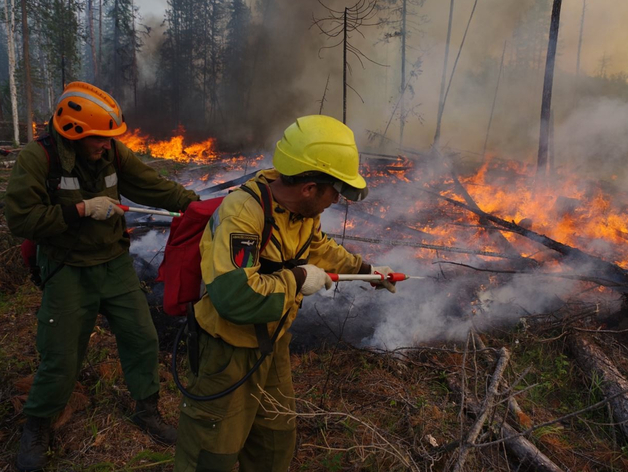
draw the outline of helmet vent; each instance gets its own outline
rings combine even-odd
[[[113,127],[113,120],[110,119],[109,124],[109,129],[112,129]]]
[[[63,107],[60,107],[57,111],[57,116],[61,116],[61,115],[63,111]]]
[[[72,101],[69,101],[68,106],[73,109],[77,111],[81,111],[82,107],[78,104]]]
[[[68,124],[64,125],[62,129],[65,131],[71,130],[74,125],[71,123],[66,123]]]
[[[75,130],[78,134],[82,134],[83,133],[83,129],[82,127],[77,125],[75,128]]]

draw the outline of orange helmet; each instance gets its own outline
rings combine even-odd
[[[112,96],[100,89],[90,84],[82,82],[72,82],[66,86],[62,95],[58,101],[55,113],[53,117],[53,124],[56,131],[62,136],[71,140],[77,140],[89,136],[116,137],[126,132],[127,128],[120,106]]]

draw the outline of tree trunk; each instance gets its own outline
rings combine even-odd
[[[400,105],[400,123],[399,146],[403,147],[403,138],[405,123],[405,103],[403,99],[406,87],[406,73],[405,69],[406,63],[406,46],[407,24],[406,22],[407,18],[407,0],[403,0],[402,13],[401,43],[401,78],[400,91],[402,98]]]
[[[96,51],[96,41],[94,29],[93,6],[93,0],[88,0],[87,4],[88,26],[89,30],[90,44],[92,63],[92,71],[95,84],[98,83],[98,65]]]
[[[347,24],[348,8],[345,6],[344,15],[343,40],[343,119],[343,123],[346,124],[347,95],[347,69],[348,65],[347,60]]]
[[[14,5],[14,0],[10,0],[10,6],[9,4],[9,0],[5,0],[5,4],[4,6],[7,29],[7,44],[9,64],[9,82],[12,110],[12,114],[14,134],[14,143],[17,147],[20,143],[19,138],[19,123],[18,112],[17,93],[15,79],[15,72],[16,64],[14,38],[15,32]]]
[[[546,63],[541,110],[539,148],[538,152],[537,169],[537,176],[547,176],[550,117],[554,70],[559,28],[560,16],[562,0],[554,0],[552,12]]]
[[[581,49],[583,38],[584,24],[586,8],[586,0],[583,0],[583,5],[581,18],[579,36],[577,53],[576,68],[576,74],[578,77],[580,70]]]
[[[498,75],[490,114],[482,153],[483,158],[486,158],[486,151],[492,122],[500,83],[503,67],[507,43],[505,40],[504,43]]]
[[[27,120],[26,118],[27,142],[33,140],[33,128],[31,124],[33,120],[33,114],[31,74],[29,42],[28,17],[27,18],[26,0],[21,0],[22,22],[23,46],[23,53],[25,76],[25,84],[24,84],[26,96],[26,112]]]
[[[102,12],[103,4],[102,0],[99,0],[99,31],[98,54],[98,59],[96,68],[99,75],[101,70],[102,58],[102,36],[103,38],[102,29],[102,16],[103,18]],[[100,76],[98,76],[98,80],[97,84],[100,85]]]
[[[119,42],[120,40],[120,9],[118,0],[114,1],[113,19],[114,23],[113,40],[113,96],[120,97],[119,85],[120,63],[120,54],[119,50],[120,46]]]
[[[433,147],[438,148],[440,139],[441,125],[442,117],[444,106],[444,100],[447,71],[447,66],[451,34],[453,20],[454,0],[450,0],[450,5],[449,18],[445,50],[443,67],[440,90],[438,111],[435,135],[433,142]]]

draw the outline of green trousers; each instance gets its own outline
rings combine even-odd
[[[289,351],[290,334],[286,334],[275,343],[273,352],[265,360],[257,371],[240,387],[228,395],[217,400],[200,402],[184,397],[181,402],[174,472],[229,472],[238,461],[240,472],[287,472],[293,455],[296,441],[294,392],[292,382]],[[200,334],[200,365],[198,378],[190,374],[188,390],[195,395],[209,395],[222,391],[241,379],[259,357],[259,349],[237,348],[205,333]],[[266,397],[261,395],[260,387],[278,403],[273,407]],[[284,414],[277,415],[277,410]]]
[[[40,363],[24,409],[25,414],[38,417],[51,417],[63,410],[70,397],[82,365],[90,337],[99,313],[106,317],[116,340],[125,380],[131,395],[136,400],[144,399],[159,391],[158,362],[158,338],[144,293],[140,289],[139,281],[132,264],[132,259],[127,253],[109,262],[90,267],[65,266],[48,281],[44,288],[41,308],[38,313],[37,348],[40,354]],[[39,262],[42,272],[42,279],[58,265],[40,255]]]

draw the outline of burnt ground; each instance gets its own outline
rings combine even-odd
[[[290,471],[452,471],[461,437],[465,437],[475,421],[468,407],[461,408],[461,397],[455,389],[456,381],[467,386],[467,400],[484,400],[501,348],[512,353],[503,377],[511,388],[501,387],[500,401],[514,395],[523,411],[507,420],[549,458],[563,470],[582,471],[628,471],[628,448],[607,406],[587,409],[603,399],[601,379],[588,378],[575,362],[564,339],[576,328],[598,328],[601,324],[582,307],[574,306],[569,313],[542,314],[514,327],[496,329],[479,334],[486,348],[473,343],[440,342],[395,352],[359,348],[345,342],[342,333],[298,345],[291,359],[297,400],[298,445]],[[125,388],[117,358],[115,343],[104,322],[98,322],[70,405],[56,421],[49,471],[171,471],[174,448],[160,446],[133,426],[128,418],[134,405]],[[23,421],[21,410],[38,360],[34,341],[40,292],[31,284],[18,256],[20,240],[13,238],[0,218],[0,472],[11,471]],[[514,457],[499,440],[498,423],[482,428],[463,470],[476,471],[534,470]],[[169,371],[171,356],[168,346],[174,326],[169,318],[160,329],[164,341],[159,363],[162,388],[162,412],[167,420],[176,426],[180,397]],[[625,376],[628,371],[622,328],[616,325],[594,337]],[[9,171],[0,169],[0,201]],[[497,415],[505,413],[503,401],[497,405]],[[154,307],[156,323],[161,319],[158,308]]]

